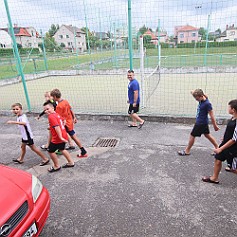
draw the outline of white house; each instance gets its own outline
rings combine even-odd
[[[220,37],[215,40],[218,42],[233,41],[237,41],[237,27],[234,26],[234,24],[231,26],[226,25],[226,30],[222,33],[221,33]]]
[[[54,36],[53,36],[58,45],[62,46],[63,44],[65,47],[65,48],[71,51],[74,51],[79,50],[77,51],[82,52],[86,51],[86,34],[80,29],[74,26],[70,25],[62,25],[57,31]]]
[[[0,30],[0,48],[11,48],[12,46],[12,41],[10,35],[4,30]]]

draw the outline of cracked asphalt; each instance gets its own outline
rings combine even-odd
[[[193,125],[189,124],[163,123],[146,121],[142,129],[128,128],[126,121],[119,121],[109,120],[105,121],[95,120],[80,120],[75,126],[76,133],[84,145],[88,149],[89,157],[81,159],[76,158],[78,150],[70,152],[76,163],[74,168],[66,169],[50,174],[46,171],[49,166],[41,167],[37,166],[41,160],[28,148],[24,164],[13,164],[12,159],[19,157],[21,138],[17,126],[5,124],[13,117],[7,116],[0,116],[0,145],[1,151],[0,162],[6,165],[16,167],[37,175],[49,192],[51,197],[51,211],[47,222],[40,236],[44,237],[61,236],[70,237],[79,236],[88,237],[127,236],[140,237],[144,236],[171,237],[193,237],[236,236],[237,230],[237,214],[235,210],[237,193],[236,189],[237,179],[236,175],[224,171],[225,164],[223,164],[219,185],[203,183],[200,178],[205,175],[211,175],[213,167],[214,159],[211,155],[212,149],[211,144],[203,137],[197,139],[190,156],[183,157],[177,156],[177,151],[184,148],[188,141],[189,134]],[[36,122],[33,116],[29,116],[30,123],[34,134],[34,141],[38,147],[46,142],[48,130],[46,117]],[[98,138],[115,138],[120,141],[115,148],[100,148],[92,146]],[[210,124],[211,132],[219,142],[224,132],[225,126],[221,126],[221,131],[214,132]],[[59,155],[60,163],[64,163],[65,159]]]

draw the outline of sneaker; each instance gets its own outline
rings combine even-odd
[[[75,148],[75,146],[68,146],[64,149],[69,150],[74,150]]]
[[[47,150],[48,147],[46,145],[42,145],[41,148],[43,150]]]

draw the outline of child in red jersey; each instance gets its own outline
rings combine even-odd
[[[69,153],[65,148],[65,144],[67,143],[67,133],[62,120],[60,116],[54,111],[54,107],[51,101],[48,101],[44,103],[44,110],[46,115],[47,113],[49,122],[51,135],[51,141],[48,148],[48,151],[51,158],[53,160],[54,166],[53,166],[47,170],[51,172],[59,171],[61,168],[59,164],[57,156],[55,153],[56,149],[57,151],[58,149],[67,160],[69,162],[65,164],[61,167],[64,168],[69,168],[74,167],[74,162]]]
[[[78,146],[80,148],[81,152],[80,156],[79,154],[76,156],[81,157],[87,157],[87,152],[82,145],[74,130],[74,123],[77,123],[77,120],[75,115],[73,111],[72,112],[72,108],[68,102],[68,101],[61,98],[61,92],[57,89],[55,89],[51,91],[50,95],[52,96],[53,100],[57,102],[56,112],[65,120],[65,127],[67,132]]]

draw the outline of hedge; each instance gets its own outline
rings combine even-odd
[[[223,42],[208,42],[208,47],[226,47],[237,46],[237,41],[227,41]],[[195,47],[195,43],[179,43],[181,44],[177,44],[177,48],[193,48]],[[205,48],[206,46],[206,42],[197,42],[196,45],[197,48]]]
[[[31,54],[39,54],[40,52],[39,53],[39,48],[20,48],[22,49],[17,49],[19,50],[19,54],[22,55],[26,55],[30,53],[31,51]],[[13,49],[11,48],[6,48],[8,49],[2,48],[0,48],[0,56],[13,56]]]

